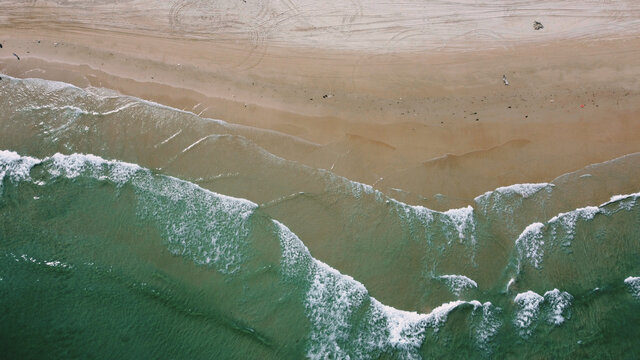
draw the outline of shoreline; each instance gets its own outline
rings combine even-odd
[[[7,30],[2,41],[6,45],[0,55],[0,71],[12,76],[64,81],[80,87],[102,87],[211,118],[258,129],[252,140],[273,154],[314,167],[329,169],[352,180],[372,184],[387,193],[396,187],[417,195],[416,202],[430,201],[437,194],[460,200],[460,206],[492,188],[518,183],[551,181],[556,176],[639,150],[640,117],[640,65],[634,60],[640,56],[640,40],[604,40],[565,44],[554,42],[543,47],[519,46],[506,49],[450,53],[408,53],[380,54],[269,47],[254,66],[243,66],[239,59],[247,59],[247,45],[237,43],[197,40],[180,41],[136,34],[104,32]],[[268,139],[260,139],[263,130],[276,132]],[[278,142],[278,132],[295,141]],[[508,75],[510,86],[502,84],[502,74]],[[10,53],[21,53],[20,62]]]

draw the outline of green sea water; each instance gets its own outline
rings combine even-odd
[[[410,359],[449,358],[562,358],[631,359],[640,357],[640,154],[631,154],[560,177],[549,183],[511,185],[478,196],[469,207],[442,212],[401,202],[366,185],[271,154],[257,131],[98,89],[80,89],[64,83],[4,77],[0,85],[0,314],[2,358]]]

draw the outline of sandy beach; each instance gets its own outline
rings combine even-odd
[[[640,358],[640,182],[640,2],[636,0],[173,0],[0,0],[0,309],[0,347],[8,358],[301,359],[515,359]]]
[[[409,3],[402,5],[377,2],[347,2],[350,11],[332,12],[330,4],[320,7],[311,2],[278,1],[209,3],[190,1],[161,4],[139,1],[81,7],[53,1],[29,3],[1,2],[0,72],[17,77],[34,77],[68,82],[81,87],[102,87],[256,130],[250,139],[275,155],[363,182],[411,202],[437,208],[466,205],[477,195],[500,186],[516,183],[549,181],[564,173],[640,150],[640,62],[640,43],[635,32],[640,6],[630,2],[538,2],[533,7],[482,2],[436,2],[428,9]],[[533,20],[541,20],[545,29],[533,30]]]

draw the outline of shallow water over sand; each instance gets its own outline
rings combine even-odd
[[[0,101],[0,161],[0,300],[4,306],[2,342],[15,357],[40,357],[55,353],[62,357],[312,358],[551,357],[637,357],[638,301],[640,206],[640,154],[635,153],[590,166],[545,183],[510,185],[477,196],[470,206],[440,212],[402,200],[390,193],[269,152],[271,133],[230,124],[95,88],[85,90],[61,83],[32,79],[3,78]]]

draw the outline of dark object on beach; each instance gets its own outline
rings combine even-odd
[[[506,75],[502,75],[504,76],[502,78],[504,85],[508,86],[509,84],[508,79],[507,81]]]
[[[544,28],[543,24],[537,21],[533,21],[535,22],[533,24],[534,30],[540,30]]]
[[[1,43],[0,44],[0,48],[2,48],[3,47]]]
[[[12,54],[18,59],[16,60],[20,60],[20,57],[15,53]]]

